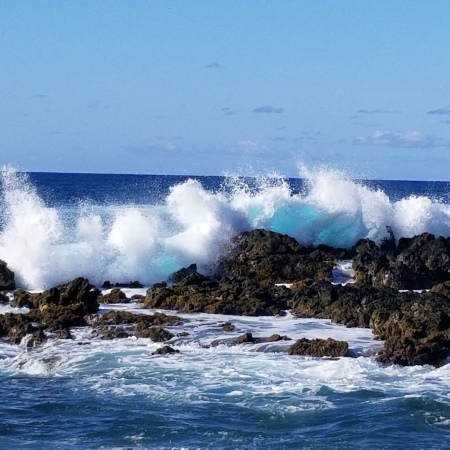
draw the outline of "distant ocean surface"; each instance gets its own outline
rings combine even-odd
[[[348,329],[325,320],[297,319],[293,317],[257,318],[184,313],[185,324],[175,332],[187,331],[190,336],[170,341],[181,353],[168,357],[151,355],[160,345],[146,339],[95,340],[88,328],[74,330],[75,340],[51,341],[34,350],[0,341],[0,448],[61,449],[205,449],[450,449],[450,364],[439,367],[381,367],[371,357],[383,344],[374,340],[370,330]],[[123,282],[138,280],[146,286],[165,279],[170,273],[195,262],[202,273],[209,270],[230,238],[241,231],[262,228],[289,234],[305,245],[327,244],[347,248],[365,236],[379,242],[391,227],[396,238],[414,236],[425,231],[450,237],[450,182],[356,181],[328,168],[305,172],[302,179],[263,176],[254,178],[32,173],[25,175],[6,168],[1,175],[0,218],[0,256],[15,273],[18,285],[29,290],[42,290],[83,275],[99,287],[104,281]],[[289,356],[276,345],[209,346],[220,335],[220,324],[230,320],[237,328],[228,338],[250,331],[255,337],[283,333],[294,339],[326,337],[347,340],[356,358],[322,359]],[[101,313],[113,308],[147,313],[134,304],[102,308]],[[0,312],[27,312],[0,305]]]

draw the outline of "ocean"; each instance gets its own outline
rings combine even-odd
[[[379,365],[372,358],[383,343],[374,339],[370,329],[349,329],[326,320],[298,319],[289,314],[283,317],[245,317],[199,314],[177,314],[184,319],[182,327],[167,328],[175,333],[188,332],[187,336],[175,336],[169,343],[181,353],[164,357],[151,354],[162,345],[143,338],[97,340],[89,327],[73,329],[74,340],[51,340],[36,349],[0,342],[0,448],[69,449],[430,449],[450,449],[450,365],[404,367]],[[247,178],[235,176],[224,177],[34,173],[24,174],[8,168],[2,170],[0,208],[0,256],[15,273],[18,286],[37,292],[83,275],[99,287],[106,279],[115,282],[139,281],[146,286],[164,280],[173,272],[194,262],[206,274],[214,265],[232,235],[259,227],[291,235],[304,245],[325,244],[348,248],[364,236],[379,242],[387,236],[389,226],[396,238],[413,236],[427,231],[437,235],[450,236],[450,183],[444,182],[388,181],[357,181],[331,169],[304,170],[302,179],[287,179],[276,175]],[[247,332],[259,337],[278,333],[296,339],[301,337],[342,339],[347,341],[355,358],[313,358],[286,355],[287,342],[229,346],[229,339]],[[152,314],[135,303],[101,306],[100,314],[113,309]],[[224,333],[219,325],[230,320],[235,326],[234,332]],[[0,313],[28,311],[0,304]],[[126,289],[126,294],[145,293],[145,289]]]

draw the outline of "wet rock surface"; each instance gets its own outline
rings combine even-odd
[[[329,338],[327,339],[314,339],[312,340],[304,338],[296,341],[288,350],[289,355],[296,355],[318,357],[341,357],[348,356],[348,351],[349,347],[347,342]]]
[[[104,294],[99,296],[98,299],[99,303],[111,304],[124,303],[128,303],[131,301],[130,300],[123,291],[119,288],[113,288],[108,294]]]
[[[355,271],[357,283],[372,285],[376,287],[391,287],[397,289],[415,290],[420,289],[430,289],[436,284],[450,281],[450,238],[436,237],[428,232],[412,238],[400,238],[398,244],[392,243],[387,246],[377,246],[374,242],[367,239],[361,240],[355,246],[356,255],[353,260],[353,267]]]
[[[411,238],[402,238],[397,243],[392,235],[379,245],[367,239],[360,240],[349,251],[323,246],[305,248],[288,236],[264,230],[255,230],[237,235],[207,276],[198,272],[195,264],[173,273],[168,282],[155,283],[141,300],[144,308],[250,316],[283,316],[289,308],[297,317],[329,319],[344,326],[371,328],[375,336],[384,342],[384,347],[375,358],[382,363],[407,365],[422,364],[440,365],[450,354],[450,238],[436,237],[428,233]],[[175,334],[165,328],[181,324],[181,318],[160,313],[151,315],[114,311],[96,316],[100,301],[106,303],[123,303],[129,301],[117,285],[107,284],[113,290],[104,296],[84,278],[78,278],[68,283],[37,294],[17,289],[10,306],[30,308],[26,315],[8,313],[0,316],[0,337],[18,344],[27,335],[27,345],[33,347],[41,344],[50,336],[71,336],[69,327],[92,325],[103,339],[113,339],[133,336],[149,338],[156,342],[164,342],[173,338]],[[342,356],[349,351],[344,344],[327,339],[310,341],[302,339],[291,346],[289,353],[316,356]],[[356,281],[354,285],[332,285],[332,270],[338,260],[352,258]],[[232,345],[251,344],[289,339],[285,336],[276,335],[265,338],[254,337],[250,332],[226,341]],[[13,286],[14,274],[0,260],[0,289]],[[233,324],[226,322],[221,325],[223,331],[235,331]],[[293,287],[276,286],[275,283],[289,283]],[[410,290],[427,288],[430,292],[414,292]]]
[[[169,346],[163,346],[151,354],[154,355],[162,355],[175,354],[180,353],[180,351]]]
[[[97,331],[103,339],[125,338],[133,336],[136,337],[149,338],[155,342],[164,342],[171,339],[174,335],[162,327],[167,326],[177,326],[182,323],[182,319],[177,316],[169,315],[159,312],[152,315],[142,314],[136,314],[124,311],[111,311],[102,315],[94,317],[90,320],[91,325],[95,327]]]
[[[219,282],[209,277],[203,276],[197,272],[170,287],[165,283],[158,283],[149,288],[142,305],[145,308],[157,308],[190,312],[203,312],[207,313],[258,316],[267,316],[284,315],[287,308],[287,300],[283,295],[277,296],[284,290],[279,290],[275,287],[267,288],[250,279],[237,279]]]
[[[370,327],[378,338],[385,341],[383,350],[377,356],[377,360],[384,363],[405,365],[426,364],[438,364],[450,354],[450,298],[435,292],[401,292],[388,288],[380,289],[370,286],[361,287],[355,286],[335,286],[324,283],[318,283],[296,290],[293,295],[293,313],[300,317],[330,318],[333,322],[352,327]]]
[[[9,269],[6,262],[2,260],[0,260],[0,290],[11,290],[15,289],[16,285],[15,284],[15,276],[14,272]]]
[[[32,334],[39,330],[44,330],[49,332],[64,331],[70,327],[87,325],[86,316],[97,312],[99,307],[97,299],[100,292],[84,278],[76,278],[70,282],[40,293],[30,293],[20,289],[14,293],[14,298],[10,305],[14,307],[25,307],[30,308],[29,314],[10,314],[0,315],[0,336],[7,336],[11,342],[19,344],[27,334]],[[34,335],[33,346],[45,340],[41,333]]]
[[[332,270],[337,260],[337,255],[344,251],[340,249],[336,250],[327,246],[320,246],[316,248],[302,247],[293,237],[270,231],[256,229],[250,232],[243,233],[236,237],[231,243],[223,258],[219,262],[215,275],[218,279],[248,278],[253,279],[265,286],[271,286],[275,284],[305,279],[311,279],[315,281],[332,281]]]

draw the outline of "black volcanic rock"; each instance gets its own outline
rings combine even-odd
[[[14,295],[13,306],[28,306],[31,310],[28,316],[33,320],[43,324],[49,331],[63,330],[68,327],[75,326],[81,326],[86,324],[85,316],[97,312],[99,307],[97,299],[100,294],[99,290],[90,284],[88,280],[80,277],[73,280],[66,284],[55,287],[40,293],[29,293],[25,291],[20,291]]]
[[[405,365],[426,364],[438,364],[450,355],[450,298],[436,292],[401,292],[387,288],[381,289],[370,286],[335,286],[325,283],[315,283],[296,290],[293,295],[293,313],[300,317],[330,318],[333,322],[343,324],[349,327],[370,327],[378,338],[385,341],[383,350],[377,355],[377,360],[384,363]]]
[[[367,239],[360,240],[355,247],[356,255],[353,262],[357,282],[372,285],[376,287],[391,287],[397,289],[430,289],[433,285],[450,281],[450,238],[436,237],[428,232],[411,238],[401,238],[395,248],[391,245],[378,247],[374,242]]]
[[[98,297],[98,301],[101,303],[110,304],[124,303],[128,303],[131,301],[130,300],[123,291],[119,288],[114,288],[107,294],[103,294]]]
[[[10,270],[7,266],[7,263],[2,260],[0,260],[0,290],[12,290],[16,288],[15,281],[15,276],[14,272]]]
[[[288,355],[295,355],[319,357],[340,357],[348,355],[348,343],[344,341],[335,340],[331,338],[325,339],[317,339],[311,340],[304,338],[298,340],[288,348]]]
[[[307,279],[331,281],[333,268],[337,259],[334,253],[329,253],[333,248],[324,246],[320,249],[302,247],[293,237],[270,231],[257,229],[252,231],[243,233],[234,238],[225,254],[220,260],[215,273],[215,278],[221,279],[250,278],[265,286],[271,286],[276,283],[289,282]]]
[[[189,276],[170,288],[164,283],[158,283],[149,288],[143,303],[143,308],[157,308],[193,312],[202,312],[211,313],[255,316],[262,315],[284,315],[287,308],[286,302],[273,296],[273,290],[263,287],[255,281],[250,279],[236,279],[220,282],[196,273]]]
[[[180,353],[180,351],[171,347],[166,345],[158,349],[154,352],[153,351],[152,355],[160,355],[175,354]]]

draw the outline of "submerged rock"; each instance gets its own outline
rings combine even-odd
[[[175,354],[180,353],[180,351],[169,346],[164,346],[160,348],[158,348],[154,353],[153,351],[152,355],[158,355]]]
[[[149,338],[155,342],[163,342],[171,339],[174,335],[161,327],[166,326],[176,326],[181,324],[182,319],[177,316],[173,316],[158,312],[152,315],[142,314],[136,314],[124,311],[111,311],[100,316],[91,318],[91,323],[100,333],[102,338],[106,339],[125,338],[132,336],[145,338]]]
[[[227,331],[227,332],[236,330],[235,329],[235,325],[234,325],[230,322],[226,322],[222,324],[221,323],[221,327],[223,331]]]

